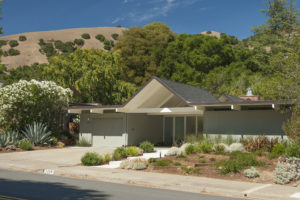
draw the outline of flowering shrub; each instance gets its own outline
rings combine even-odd
[[[51,81],[38,81],[34,80],[28,81],[21,80],[19,82],[0,88],[0,129],[6,130],[11,129],[19,131],[24,130],[26,124],[30,124],[35,121],[45,123],[54,134],[61,128],[62,112],[63,112],[62,108],[67,105],[68,102],[72,95],[72,91],[59,86],[55,83]]]
[[[280,158],[274,171],[275,174],[274,181],[277,184],[286,184],[291,182],[292,181],[296,181],[300,180],[300,158],[293,157],[287,158],[288,157],[283,157],[281,158]]]

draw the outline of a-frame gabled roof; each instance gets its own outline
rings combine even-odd
[[[179,97],[184,100],[187,104],[194,103],[206,103],[210,102],[211,103],[215,103],[219,102],[216,97],[204,89],[185,84],[175,82],[168,80],[163,79],[156,77],[152,77],[157,80],[170,90],[172,92]]]

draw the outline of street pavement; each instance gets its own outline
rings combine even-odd
[[[167,200],[219,200],[239,200],[236,198],[224,197],[212,195],[176,191],[159,189],[150,188],[130,185],[86,180],[62,177],[24,172],[19,172],[4,170],[0,169],[0,199],[8,199],[21,200],[25,199],[52,200],[69,200],[89,199],[112,200],[154,200],[158,199]]]

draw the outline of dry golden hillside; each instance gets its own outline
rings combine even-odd
[[[20,55],[14,56],[1,56],[1,64],[5,64],[8,69],[17,67],[25,65],[30,65],[34,63],[47,63],[48,61],[46,56],[39,51],[40,47],[38,43],[41,38],[46,42],[51,42],[56,40],[60,40],[63,42],[72,41],[72,42],[76,39],[82,39],[84,40],[84,46],[80,48],[92,48],[103,49],[104,44],[95,38],[96,34],[100,34],[104,35],[107,40],[112,40],[114,39],[110,36],[115,33],[121,35],[125,28],[113,27],[98,27],[96,28],[78,28],[61,30],[51,31],[38,32],[24,33],[13,35],[0,37],[0,40],[7,40],[5,41],[18,40],[19,45],[13,48],[20,51]],[[88,33],[91,37],[90,39],[84,39],[81,36],[84,33]],[[26,36],[27,40],[25,41],[19,41],[20,34]],[[10,49],[8,42],[7,45],[2,46],[2,50],[6,51]]]

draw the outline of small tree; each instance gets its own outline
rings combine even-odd
[[[8,55],[12,56],[16,56],[20,54],[20,51],[12,48],[11,47],[8,51]]]
[[[26,36],[22,35],[20,36],[19,37],[19,41],[26,41],[27,40]]]
[[[40,82],[35,80],[27,81],[22,80],[18,82],[1,88],[0,89],[0,129],[7,130],[15,130],[20,131],[24,130],[25,126],[34,122],[40,122],[46,124],[49,128],[54,134],[61,130],[61,123],[63,110],[62,109],[68,102],[71,97],[72,93],[70,89],[66,89],[57,85],[56,83],[49,81],[42,81]]]
[[[9,40],[9,44],[11,47],[15,47],[19,45],[17,41],[15,40],[11,40],[10,42]]]
[[[84,44],[84,40],[80,39],[76,39],[74,40],[74,44],[75,44],[79,46],[83,46]]]
[[[84,39],[90,39],[90,35],[87,33],[85,33],[80,36]]]
[[[106,40],[104,35],[100,34],[99,34],[95,36],[96,39],[102,42],[104,42]]]
[[[295,109],[292,114],[290,119],[285,122],[282,127],[285,134],[286,135],[296,144],[299,146],[300,146],[300,113],[299,109]]]

